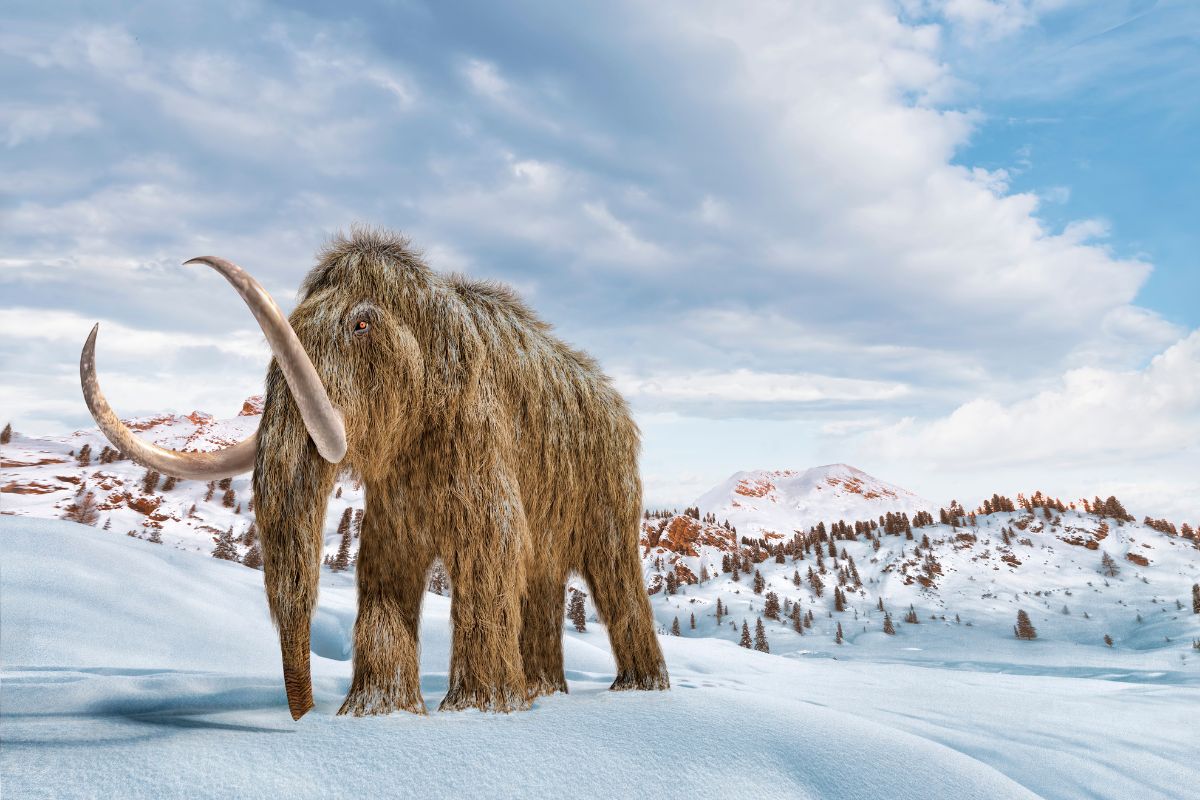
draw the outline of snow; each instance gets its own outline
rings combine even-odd
[[[1200,579],[1200,550],[1193,539],[1072,509],[1046,517],[1041,510],[980,514],[975,525],[914,527],[912,539],[880,531],[836,541],[837,559],[824,552],[823,595],[791,577],[820,567],[813,552],[782,564],[762,553],[739,582],[721,571],[721,561],[747,535],[777,545],[814,526],[937,510],[937,505],[848,465],[736,473],[693,504],[717,523],[680,516],[645,520],[642,563],[662,634],[679,618],[682,636],[661,636],[675,688],[667,694],[610,694],[613,666],[603,629],[591,611],[585,634],[568,628],[565,647],[571,695],[540,699],[531,712],[504,717],[467,713],[350,720],[334,716],[349,685],[355,576],[325,569],[312,640],[317,709],[295,724],[286,711],[275,634],[267,615],[260,572],[208,557],[216,533],[245,534],[253,519],[249,475],[232,480],[241,514],[197,481],[144,492],[145,469],[129,461],[97,463],[105,439],[92,428],[58,439],[14,436],[0,465],[0,515],[0,535],[0,774],[7,797],[324,796],[334,794],[440,797],[477,796],[843,797],[1185,797],[1197,783],[1195,719],[1200,715],[1200,615],[1191,614],[1190,586]],[[203,413],[131,420],[142,436],[169,447],[212,448],[241,439],[255,428],[262,406],[252,399],[237,418],[220,420]],[[422,675],[426,702],[433,710],[446,691],[450,600],[427,593],[423,621]],[[764,620],[771,655],[736,647],[743,620],[753,630],[765,602],[751,587],[755,570],[783,602],[799,602],[814,622],[801,637],[786,620]],[[362,487],[342,478],[326,515],[326,553],[337,552],[342,512],[363,507]],[[84,482],[102,507],[96,528],[36,517],[59,517]],[[847,609],[837,613],[831,595],[851,558],[863,583],[846,585]],[[1018,608],[1030,614],[1039,638],[1020,642],[1011,633]],[[93,461],[85,468],[70,457],[89,442]],[[883,634],[880,601],[893,617],[896,635]],[[684,581],[673,596],[663,589],[667,570]],[[1120,566],[1118,576],[1100,574],[1105,553]],[[714,613],[718,597],[730,616],[718,626]],[[921,623],[901,621],[911,604]]]
[[[352,574],[324,571],[313,658],[316,709],[297,723],[287,714],[274,633],[267,617],[259,572],[189,551],[56,520],[3,516],[0,520],[0,772],[6,797],[508,797],[577,796],[857,798],[1184,798],[1200,783],[1195,721],[1200,710],[1200,659],[1179,641],[1200,634],[1200,616],[1164,611],[1143,638],[1113,649],[1095,645],[1091,629],[1076,615],[1049,623],[1034,615],[1040,639],[1021,643],[1011,637],[1012,606],[950,585],[934,596],[900,584],[887,586],[889,608],[906,608],[910,592],[923,620],[891,637],[858,629],[842,612],[848,644],[835,647],[826,629],[802,638],[769,624],[773,655],[739,649],[701,612],[698,630],[661,638],[674,686],[666,693],[609,693],[613,668],[603,629],[592,619],[585,634],[568,629],[565,651],[571,694],[539,699],[529,712],[501,716],[467,712],[357,719],[334,715],[350,682],[349,639],[355,604]],[[1096,629],[1135,630],[1128,618],[1152,596],[1172,597],[1196,571],[1192,555],[1160,546],[1149,570],[1125,569],[1120,586],[1090,598]],[[422,681],[427,705],[434,710],[446,688],[449,636],[448,599],[427,593],[422,621]],[[723,577],[654,601],[660,623],[721,593],[740,622],[754,600],[744,579],[738,596]],[[971,627],[927,620],[937,602],[959,605],[976,620]],[[779,582],[791,564],[769,573]]]

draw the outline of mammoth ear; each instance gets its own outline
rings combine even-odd
[[[427,309],[426,338],[427,354],[425,366],[426,396],[430,407],[452,413],[464,403],[469,404],[476,393],[485,350],[475,316],[455,291],[434,291]]]

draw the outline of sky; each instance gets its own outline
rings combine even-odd
[[[78,352],[93,322],[101,322],[97,365],[108,397],[122,416],[200,409],[226,417],[260,389],[269,354],[250,314],[218,275],[180,262],[204,253],[227,257],[254,273],[286,310],[323,241],[359,222],[407,233],[433,266],[513,285],[565,340],[592,353],[630,401],[641,427],[647,504],[683,506],[736,470],[849,463],[940,503],[1039,489],[1067,498],[1115,493],[1136,513],[1200,520],[1200,162],[1194,155],[1200,136],[1200,6],[1189,1],[875,0],[788,3],[266,2],[217,0],[202,4],[7,3],[0,39],[0,415],[26,433],[57,434],[91,424],[78,387]]]

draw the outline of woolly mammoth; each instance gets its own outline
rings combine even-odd
[[[99,390],[94,369],[95,328],[81,353],[81,382],[91,414],[114,446],[135,460],[170,476],[210,480],[252,470],[268,604],[278,629],[289,709],[296,720],[312,707],[309,653],[310,622],[316,606],[326,504],[337,474],[345,470],[363,482],[367,496],[357,566],[358,601],[352,683],[340,714],[425,713],[419,684],[418,623],[427,572],[440,556],[452,581],[449,689],[440,709],[514,710],[527,707],[534,696],[567,690],[561,658],[565,581],[572,570],[584,577],[608,631],[618,671],[612,689],[668,689],[669,683],[641,573],[637,547],[641,499],[637,462],[639,435],[625,402],[590,357],[564,344],[505,286],[432,272],[402,237],[377,231],[359,231],[331,242],[301,286],[298,306],[288,319],[258,283],[239,267],[216,257],[192,259],[218,271],[236,288],[260,324],[275,355],[267,371],[262,421],[254,437],[211,454],[173,451],[140,440],[118,419]]]

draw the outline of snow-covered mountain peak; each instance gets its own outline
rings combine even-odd
[[[934,504],[905,489],[877,478],[848,464],[836,463],[803,470],[757,470],[737,472],[700,497],[695,504],[702,513],[710,513],[748,533],[787,532],[806,529],[821,521],[873,519],[889,512],[911,513],[937,508]]]

